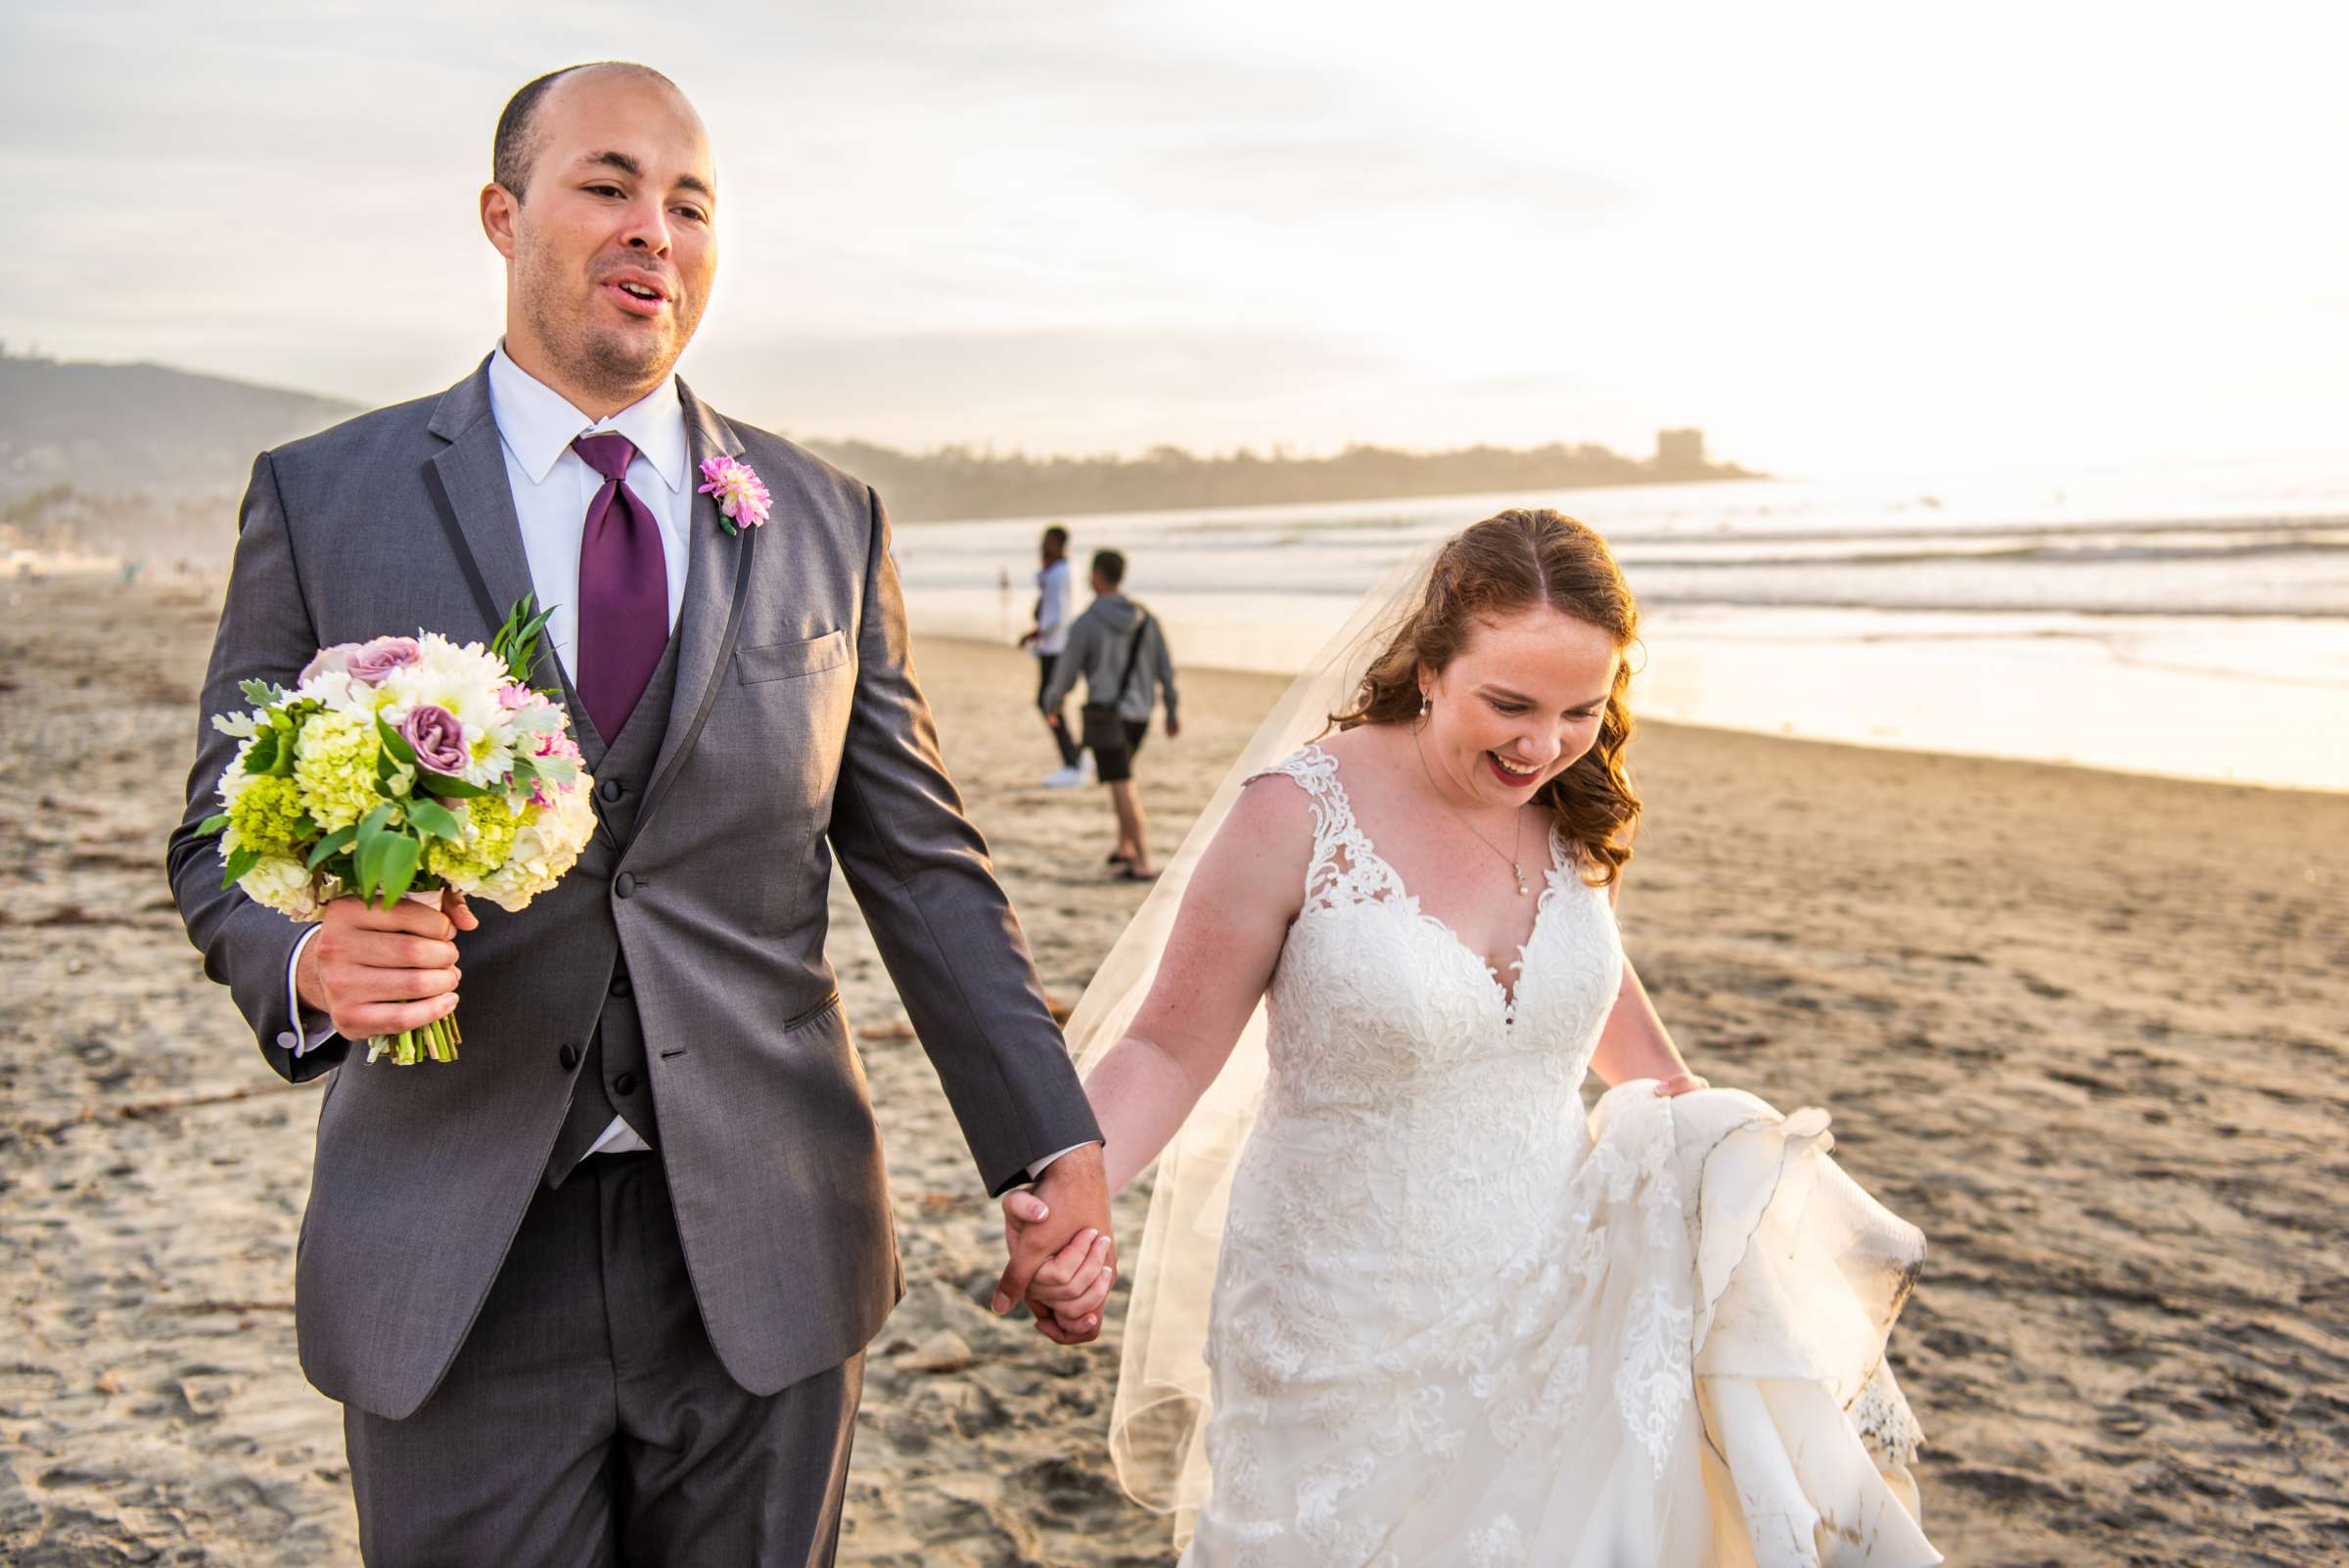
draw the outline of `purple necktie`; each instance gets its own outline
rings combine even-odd
[[[580,552],[576,631],[578,692],[605,744],[616,739],[650,680],[668,639],[668,600],[665,557],[658,523],[649,509],[623,481],[636,449],[623,435],[603,432],[576,438],[572,448],[606,481],[588,506]]]

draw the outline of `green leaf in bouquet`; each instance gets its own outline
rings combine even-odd
[[[241,848],[232,852],[226,859],[221,887],[224,891],[234,886],[245,875],[252,871],[262,858],[260,851],[249,848]]]
[[[217,834],[226,828],[230,821],[229,813],[223,812],[208,817],[198,827],[197,837],[209,837]]]
[[[393,806],[387,804],[378,807],[354,826],[352,847],[355,866],[359,874],[359,891],[363,897],[370,896],[374,888],[367,875],[376,843],[390,831],[388,826],[395,809]]]
[[[314,871],[326,860],[349,848],[357,835],[357,824],[352,824],[327,835],[312,849],[307,857],[306,866]]]
[[[401,763],[412,766],[417,765],[417,755],[413,747],[379,712],[374,718],[385,750]]]
[[[421,842],[398,830],[385,830],[375,835],[359,852],[360,890],[363,896],[387,909],[413,884],[422,854]]]
[[[305,808],[298,816],[293,826],[291,837],[298,843],[307,839],[320,832],[320,826]]]
[[[416,783],[422,790],[446,799],[467,799],[480,797],[490,793],[486,788],[472,784],[458,777],[438,773],[420,768],[416,775]]]
[[[407,821],[423,833],[452,842],[462,842],[466,823],[456,812],[436,801],[420,796],[410,800],[405,807]]]
[[[375,862],[375,846],[387,833],[382,817],[388,817],[389,807],[379,807],[377,811],[355,825],[351,854],[357,877],[356,890],[362,898],[372,900],[375,889],[372,871]]]
[[[263,728],[257,730],[253,745],[246,755],[245,766],[248,774],[266,774],[272,771],[283,742],[275,728]],[[283,748],[291,751],[290,744]]]
[[[553,608],[533,614],[534,595],[525,594],[512,605],[504,623],[493,636],[489,650],[505,662],[512,679],[519,684],[530,687],[540,653],[540,638]]]
[[[581,768],[578,759],[549,756],[533,759],[533,765],[536,775],[541,779],[560,786],[567,786],[580,776]]]
[[[259,679],[249,679],[240,683],[239,691],[248,701],[264,708],[272,706],[283,700],[289,694],[285,689]]]

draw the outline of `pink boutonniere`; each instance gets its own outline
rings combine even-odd
[[[750,466],[722,453],[704,460],[700,467],[705,482],[696,492],[715,497],[722,526],[730,536],[738,533],[740,529],[763,526],[770,514],[770,494],[763,483]]]

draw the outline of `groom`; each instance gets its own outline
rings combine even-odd
[[[318,647],[420,628],[484,640],[523,594],[555,608],[541,684],[560,680],[593,778],[600,828],[573,874],[523,913],[338,901],[306,929],[221,888],[216,847],[194,836],[235,742],[205,728],[169,870],[188,932],[288,1080],[326,1075],[310,1201],[297,1248],[297,1324],[304,1373],[343,1404],[363,1551],[373,1565],[801,1564],[832,1562],[866,1345],[903,1290],[876,1125],[825,948],[829,870],[837,857],[992,1193],[1036,1176],[1049,1221],[1025,1230],[996,1294],[999,1312],[1078,1230],[1109,1228],[1096,1128],[980,836],[963,815],[913,675],[884,513],[870,488],[776,437],[721,419],[672,376],[715,274],[715,172],[704,127],[672,83],[645,67],[601,64],[528,84],[501,116],[481,221],[508,266],[505,338],[477,372],[441,395],[372,413],[256,460],[202,707],[235,709],[242,679],[291,683]],[[461,988],[464,1054],[456,1065],[365,1065],[351,1043],[447,1011]],[[729,535],[699,484],[712,456],[747,463],[772,494],[771,521]]]

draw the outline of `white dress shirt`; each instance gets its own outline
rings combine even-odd
[[[1038,634],[1035,647],[1039,656],[1057,656],[1065,650],[1069,634],[1073,599],[1072,567],[1065,557],[1043,568],[1038,574],[1039,601],[1037,620]]]
[[[687,576],[694,485],[685,419],[673,375],[637,402],[602,421],[591,420],[556,392],[525,371],[508,356],[501,342],[488,366],[488,391],[538,610],[549,610],[545,637],[566,673],[576,680],[576,590],[587,509],[605,482],[571,446],[578,436],[616,431],[636,447],[624,482],[653,514],[660,529],[667,576],[668,623],[672,633],[681,608]],[[289,1013],[301,1023],[302,1039],[281,1032],[280,1047],[305,1053],[334,1036],[332,1022],[301,1006],[296,976],[301,956],[316,929],[315,924],[297,942],[288,970]],[[635,1130],[616,1115],[587,1153],[631,1152],[649,1147]],[[1029,1167],[1031,1179],[1069,1150],[1062,1150]]]

